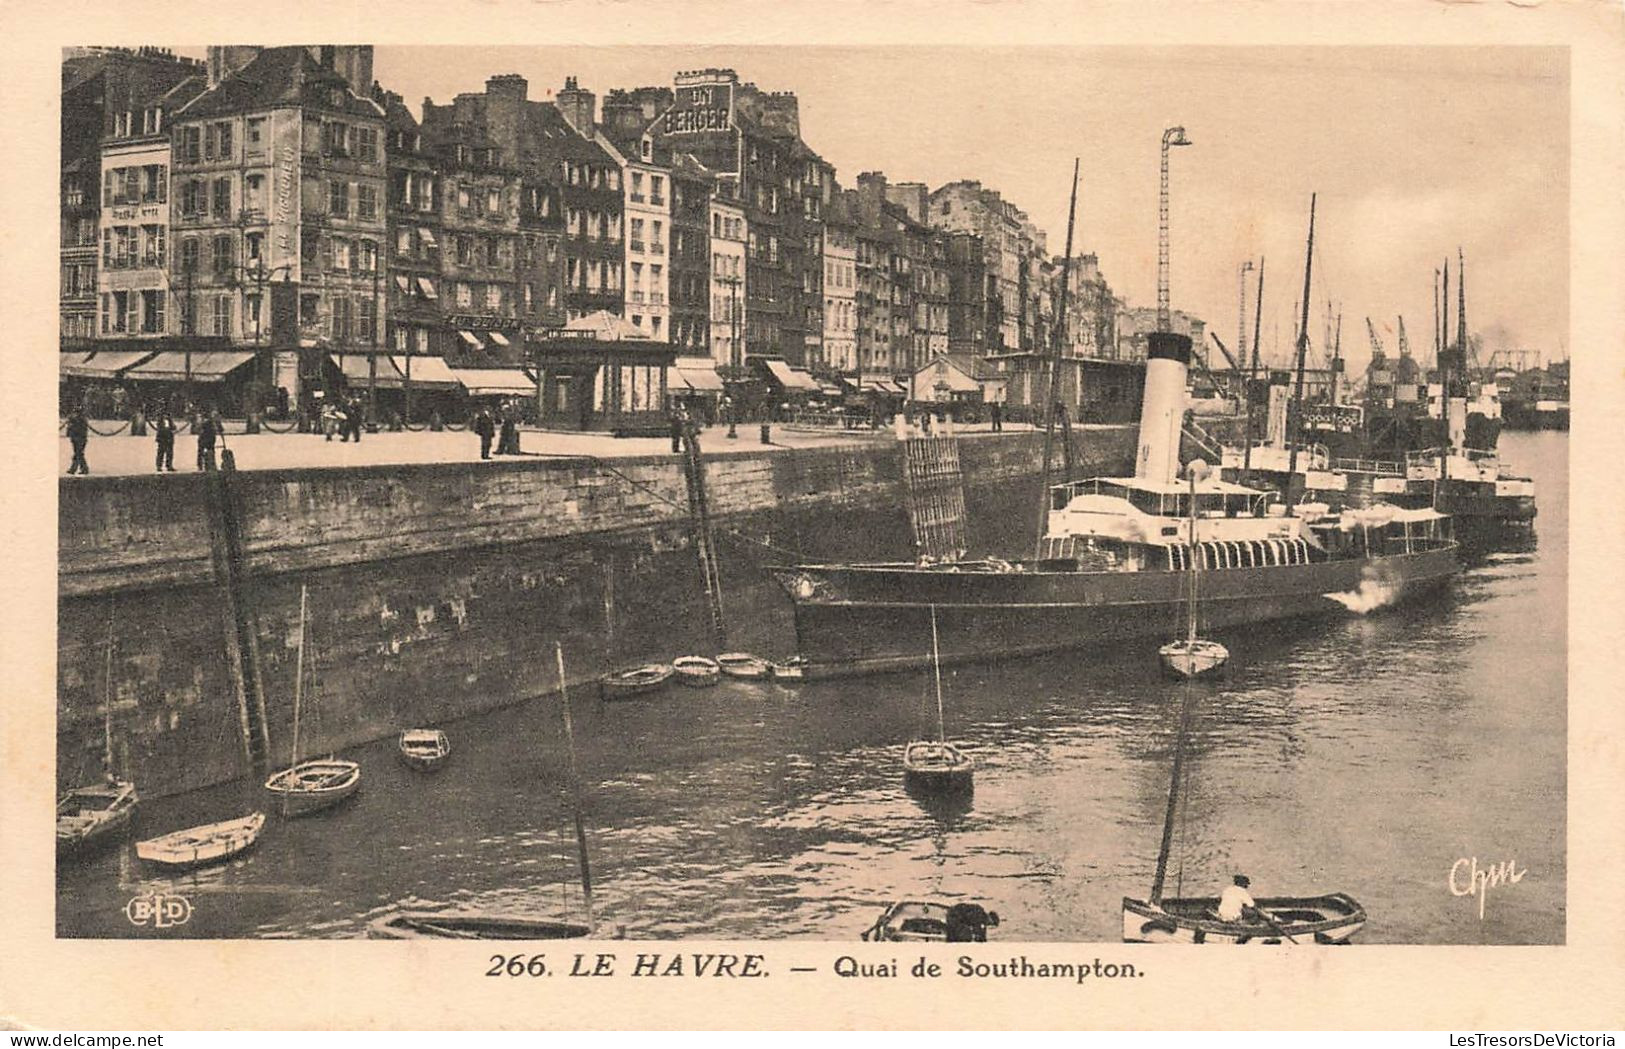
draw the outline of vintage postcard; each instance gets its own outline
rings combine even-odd
[[[635,4],[418,3],[330,14],[299,4],[258,25],[216,5],[87,5],[4,16],[15,64],[5,231],[12,562],[7,584],[4,835],[14,949],[0,963],[3,1022],[50,1029],[425,1027],[1618,1028],[1622,909],[1607,887],[1621,857],[1617,427],[1621,420],[1621,15],[1603,4],[1463,5]]]

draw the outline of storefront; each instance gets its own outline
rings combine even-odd
[[[601,310],[527,342],[527,353],[539,378],[539,420],[544,427],[611,432],[619,436],[662,433],[668,428],[668,392],[677,349],[667,343],[650,340],[621,318]]]

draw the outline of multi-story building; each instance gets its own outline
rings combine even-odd
[[[1122,307],[1116,313],[1115,359],[1141,361],[1146,359],[1147,335],[1158,330],[1158,310],[1154,307]],[[1193,346],[1200,347],[1205,345],[1206,326],[1204,321],[1184,311],[1175,309],[1170,312],[1169,331],[1190,336]]]
[[[859,189],[845,191],[844,198],[853,217],[855,230],[856,308],[855,345],[860,377],[866,380],[877,379],[888,380],[897,371],[893,347],[893,283],[891,270],[894,254],[895,234],[883,214],[884,195],[873,191],[865,192],[861,175]]]
[[[835,169],[799,139],[799,128],[789,146],[789,169],[782,177],[785,206],[782,244],[786,277],[786,296],[782,342],[791,361],[805,365],[823,362],[823,275],[822,254],[823,214],[835,185]],[[797,120],[795,95],[787,95],[791,121]]]
[[[1064,353],[1071,356],[1098,358],[1114,357],[1116,350],[1116,300],[1099,266],[1098,258],[1093,252],[1073,257],[1070,268]],[[1058,289],[1052,296],[1058,307],[1060,295]],[[1057,265],[1057,287],[1061,268]]]
[[[979,235],[970,233],[948,233],[946,237],[946,261],[949,285],[948,310],[948,330],[949,352],[981,357],[999,344],[999,325],[995,315],[996,305],[990,304],[989,278],[986,268],[985,252]]]
[[[438,162],[431,148],[426,144],[419,124],[397,94],[379,91],[375,96],[385,111],[387,131],[386,157],[389,183],[386,238],[389,281],[385,342],[396,354],[421,356],[442,355],[443,322],[440,259],[443,239]]]
[[[458,94],[449,105],[424,100],[424,128],[459,125],[477,129],[518,172],[521,187],[530,187],[538,223],[544,206],[553,213],[545,218],[559,236],[557,257],[547,264],[547,237],[537,241],[543,265],[562,267],[561,306],[568,321],[602,310],[621,315],[624,305],[623,191],[620,165],[597,141],[596,96],[579,88],[574,77],[568,78],[552,103],[528,99],[528,81],[515,73],[488,77],[484,91]],[[547,294],[544,281],[531,295]],[[537,324],[537,334],[550,325]]]
[[[519,315],[520,175],[501,150],[477,124],[426,122],[425,131],[436,151],[442,187],[440,217],[443,232],[440,259],[442,309],[448,334],[442,352],[449,362],[478,366],[518,364],[522,360],[523,344]]]
[[[151,184],[151,194],[168,196],[167,157],[157,158],[171,114],[188,96],[180,87],[192,80],[193,91],[202,89],[203,64],[160,49],[84,48],[70,50],[62,64],[61,120],[60,337],[83,346],[100,332],[101,283],[98,273],[102,239],[101,209],[105,192],[101,172],[103,143],[118,143],[113,156],[118,167],[163,167],[162,185]],[[150,227],[160,225],[161,201],[140,199],[148,190],[139,171],[134,201],[119,184],[120,209],[137,209],[115,225],[136,228],[135,263],[119,266],[119,276],[106,290],[123,292],[125,328],[107,334],[128,334],[131,304],[135,307],[135,333],[163,318],[159,329],[173,326],[170,303],[141,293],[163,290],[160,264],[147,265],[141,227],[148,226],[146,246],[155,246],[158,235]],[[109,317],[118,318],[115,300],[109,299]],[[143,222],[140,210],[151,210]]]
[[[568,318],[565,303],[565,261],[564,244],[565,220],[560,187],[556,181],[521,173],[519,223],[521,234],[518,282],[518,312],[527,336],[532,337],[560,328]]]
[[[990,325],[997,320],[998,344],[988,346],[987,353],[1035,348],[1030,326],[1037,308],[1029,299],[1028,284],[1031,275],[1027,261],[1043,249],[1032,242],[1032,225],[1023,211],[977,181],[965,180],[947,184],[930,194],[927,216],[931,225],[948,231],[977,234],[981,240],[988,283],[987,310]]]
[[[104,337],[160,338],[177,330],[174,320],[175,293],[169,274],[169,197],[171,146],[165,115],[182,107],[205,88],[202,77],[192,76],[154,98],[129,97],[130,111],[114,114],[113,131],[102,140],[102,206],[100,214],[101,253],[97,281],[99,303],[97,333]]]
[[[810,258],[816,268],[822,260],[808,251],[808,198],[822,200],[825,166],[800,141],[797,96],[787,92],[764,92],[751,83],[742,83],[731,68],[679,72],[674,81],[674,101],[648,131],[675,152],[687,152],[715,174],[734,176],[737,200],[744,207],[747,232],[745,337],[749,354],[778,356],[796,365],[804,360],[809,329],[803,275]],[[809,185],[808,170],[820,164],[816,185]],[[814,291],[815,308],[822,309]]]
[[[828,370],[856,376],[859,372],[856,338],[857,315],[856,226],[846,194],[835,191],[824,214],[821,253],[823,261],[823,352],[822,363]]]
[[[361,355],[379,349],[385,301],[381,264],[387,194],[384,109],[369,96],[371,81],[371,47],[211,48],[208,89],[177,111],[172,126],[171,283],[183,293],[180,311],[184,332],[225,337],[244,347],[263,347],[270,332],[269,300],[273,284],[286,283],[298,289],[297,314],[301,344]],[[255,378],[263,389],[282,387],[294,398],[317,379],[318,359],[279,345]]]
[[[745,209],[734,197],[736,181],[733,177],[718,178],[709,202],[710,226],[709,246],[710,342],[709,356],[719,367],[730,369],[730,374],[738,375],[744,364],[744,346],[748,232]]]
[[[626,236],[624,242],[625,315],[643,334],[662,341],[671,337],[669,304],[672,240],[672,155],[670,149],[644,132],[670,101],[670,92],[660,88],[641,88],[634,91],[611,91],[603,101],[603,119],[595,140],[620,166]]]
[[[672,194],[670,292],[670,332],[668,339],[683,357],[708,355],[711,332],[710,308],[711,290],[711,201],[715,179],[710,171],[687,153],[672,157]]]

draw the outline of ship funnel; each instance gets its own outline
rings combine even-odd
[[[1148,334],[1148,347],[1135,476],[1141,479],[1163,482],[1174,482],[1178,476],[1182,425],[1186,404],[1186,384],[1192,346],[1189,336],[1163,332]]]

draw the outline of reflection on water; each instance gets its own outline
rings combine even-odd
[[[981,761],[973,794],[949,801],[912,796],[902,785],[900,745],[936,727],[928,673],[799,685],[731,681],[708,691],[673,688],[648,701],[607,704],[577,694],[574,712],[599,917],[635,937],[854,939],[889,899],[928,896],[978,900],[1001,914],[1001,940],[1115,940],[1121,896],[1148,890],[1160,829],[1181,687],[1159,676],[1154,643],[944,671],[948,735],[974,747]],[[1360,942],[1561,943],[1565,900],[1566,434],[1504,434],[1503,453],[1539,483],[1538,540],[1479,559],[1452,587],[1428,602],[1347,618],[1219,635],[1232,652],[1229,678],[1203,689],[1193,727],[1185,815],[1177,827],[1169,893],[1212,894],[1238,870],[1250,874],[1255,895],[1346,890],[1371,914]],[[58,923],[64,936],[360,936],[368,919],[394,903],[471,905],[540,914],[581,914],[560,705],[551,697],[444,726],[455,743],[446,771],[424,778],[403,767],[389,739],[350,753],[366,770],[360,795],[326,816],[271,821],[253,853],[194,876],[157,878],[125,847],[60,873]],[[144,836],[235,815],[257,800],[240,784],[144,804],[138,820]],[[1481,868],[1513,858],[1529,875],[1494,895],[1480,921],[1476,901],[1451,895],[1447,879],[1455,860],[1474,857]],[[132,926],[123,913],[129,897],[154,892],[187,895],[194,911],[187,925],[162,931]]]

